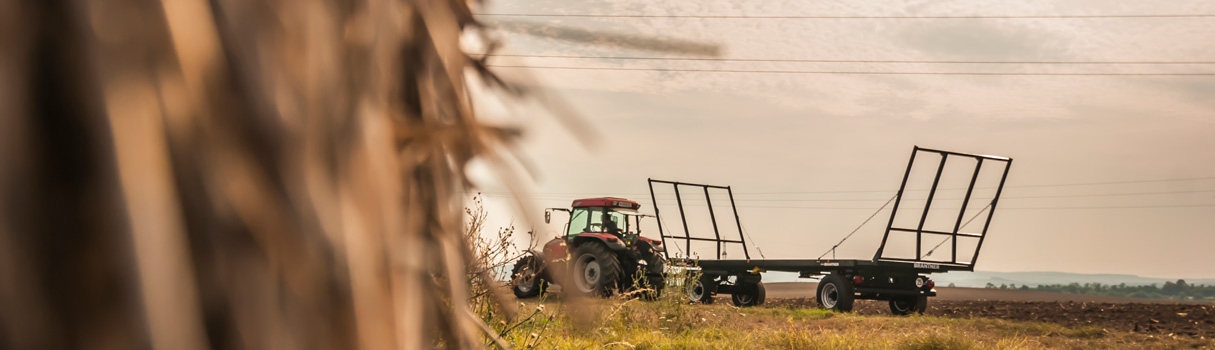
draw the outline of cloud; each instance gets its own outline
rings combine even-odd
[[[953,57],[975,59],[1010,60],[1018,58],[1028,58],[1049,56],[1062,51],[1052,44],[1058,40],[1032,27],[1020,25],[997,24],[990,22],[935,22],[906,25],[906,29],[898,36],[904,45],[918,50],[935,57]]]

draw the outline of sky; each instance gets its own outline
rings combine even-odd
[[[1012,157],[1014,161],[977,265],[978,270],[1132,274],[1168,278],[1215,278],[1215,76],[995,76],[810,74],[529,69],[498,67],[501,76],[542,90],[577,113],[544,108],[540,103],[508,99],[474,87],[474,105],[486,121],[522,127],[526,134],[514,152],[524,161],[513,169],[527,175],[522,190],[529,209],[520,209],[493,168],[479,162],[468,170],[485,198],[492,227],[514,224],[521,231],[535,230],[533,241],[543,243],[561,229],[562,213],[545,226],[542,207],[568,207],[574,198],[615,195],[640,201],[643,212],[654,213],[646,178],[731,186],[753,258],[817,258],[877,211],[896,192],[913,146]],[[1000,19],[766,19],[485,17],[504,54],[561,56],[934,61],[1215,61],[1215,18]],[[539,1],[493,0],[478,13],[806,16],[1119,15],[1215,13],[1215,3],[1207,1],[854,1],[832,2],[764,1]],[[745,62],[493,57],[491,65],[843,72],[1153,73],[1215,73],[1215,64],[1107,65]],[[838,258],[871,258],[891,214],[886,208],[835,251]],[[929,226],[953,223],[962,192],[943,191],[932,211]],[[942,188],[964,187],[971,166],[950,158]],[[668,190],[657,195],[666,229],[683,234]],[[689,217],[692,236],[713,236],[701,203]],[[921,201],[900,206],[900,220],[922,206],[924,192],[907,192]],[[591,126],[590,137],[569,126],[569,117]],[[724,236],[739,235],[733,222],[719,218]],[[909,189],[928,188],[927,178],[913,178]],[[892,240],[891,245],[914,250],[913,241]],[[693,247],[697,255],[712,254],[712,247]],[[741,249],[728,248],[728,258],[742,257]],[[643,235],[658,236],[652,220]],[[723,193],[712,194],[714,204],[725,203]],[[715,213],[729,215],[729,208],[714,206]],[[966,219],[983,207],[972,205]],[[981,228],[982,218],[966,228]]]

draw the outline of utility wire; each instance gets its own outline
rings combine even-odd
[[[1096,194],[1058,195],[1028,196],[1002,196],[1003,199],[1034,199],[1067,198],[1105,197],[1147,195],[1178,194],[1211,193],[1215,190],[1196,190],[1194,191],[1173,191]],[[781,198],[779,199],[736,199],[735,202],[871,202],[881,201],[879,199],[799,199]],[[521,196],[506,194],[482,194],[487,197],[513,198],[517,197],[539,199],[557,199],[564,200],[568,198],[567,196],[555,195],[527,195]],[[961,200],[964,198],[934,198],[934,200]],[[673,198],[664,198],[660,200],[669,203],[674,200]],[[923,200],[927,198],[907,198],[907,200]],[[684,201],[695,201],[695,198]]]
[[[1004,188],[1026,188],[1080,186],[1145,183],[1188,181],[1215,180],[1215,176],[1209,177],[1173,178],[1144,180],[1132,180],[1116,181],[1094,182],[1070,183],[1010,186],[1004,186]],[[792,191],[770,192],[735,192],[735,194],[744,195],[754,195],[771,194],[775,195],[798,194],[822,194],[845,193],[868,193],[883,192],[887,193],[894,192],[894,189],[886,190],[857,190],[835,191]],[[535,194],[558,195],[602,195],[604,192],[544,192]],[[627,193],[621,192],[615,194],[624,195],[648,195],[648,192],[642,193]],[[487,194],[508,194],[508,192],[480,192]],[[909,189],[905,192],[918,191],[927,191],[927,189]],[[964,190],[964,188],[937,189],[939,190]],[[995,187],[976,187],[976,189],[990,189]],[[471,193],[480,191],[470,191]]]
[[[647,68],[612,67],[580,67],[558,66],[508,65],[487,65],[488,67],[505,68],[533,69],[574,70],[612,71],[645,71],[668,72],[697,72],[730,73],[783,74],[845,75],[933,75],[956,76],[1215,76],[1215,72],[1209,73],[1186,72],[1182,73],[1009,73],[987,72],[926,72],[892,71],[881,72],[873,71],[821,71],[799,70],[783,70],[697,69]]]
[[[479,56],[492,57],[542,58],[577,59],[647,60],[666,61],[704,61],[727,62],[776,62],[799,63],[883,63],[906,64],[1047,64],[1102,65],[1190,65],[1215,64],[1215,61],[968,61],[914,60],[838,60],[816,59],[767,59],[745,58],[661,57],[592,56],[566,55],[487,54],[475,54]]]
[[[1175,191],[1153,192],[1120,193],[1102,194],[1053,195],[1031,196],[1002,196],[1001,199],[1036,199],[1059,198],[1075,198],[1098,197],[1128,196],[1145,195],[1178,194],[1208,193],[1215,192],[1215,190],[1197,190],[1195,191]],[[786,199],[738,199],[735,201],[744,202],[849,202],[880,201],[880,199]],[[965,198],[934,198],[934,200],[961,200]],[[927,198],[907,198],[907,200],[924,200]]]
[[[1179,205],[1153,205],[1131,206],[1083,206],[1061,207],[1001,207],[1001,210],[1036,210],[1049,209],[1053,210],[1058,209],[1132,209],[1155,208],[1179,208],[1202,207],[1215,207],[1215,204],[1181,204]],[[797,206],[738,206],[741,208],[765,208],[788,209],[812,209],[835,210],[866,210],[872,208],[866,207],[819,207]],[[932,208],[929,210],[957,210],[957,208]],[[923,209],[924,208],[899,208],[909,210]]]
[[[581,18],[660,18],[683,19],[1138,19],[1161,18],[1213,18],[1215,14],[1137,14],[1115,15],[931,15],[921,16],[909,15],[905,16],[893,15],[880,16],[872,15],[654,15],[632,14],[552,14],[530,13],[479,13],[474,16],[487,17],[558,17]]]

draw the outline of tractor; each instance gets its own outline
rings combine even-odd
[[[545,244],[540,250],[529,249],[528,254],[518,260],[512,270],[512,289],[517,298],[530,298],[540,295],[548,285],[560,285],[563,292],[587,296],[609,296],[617,292],[637,292],[638,296],[648,299],[658,298],[664,285],[664,247],[661,241],[640,236],[641,220],[649,215],[639,213],[640,203],[621,198],[601,197],[574,200],[570,208],[548,208],[545,212],[545,223],[551,223],[553,211],[568,212],[569,219],[560,234]]]

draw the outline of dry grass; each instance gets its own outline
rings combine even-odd
[[[788,308],[736,308],[726,302],[712,305],[687,305],[672,297],[655,302],[618,299],[594,301],[591,327],[579,326],[583,323],[567,315],[565,307],[557,297],[551,300],[524,303],[521,307],[531,309],[542,303],[550,317],[537,322],[533,327],[548,330],[540,340],[523,333],[511,335],[509,341],[538,343],[539,348],[566,349],[921,349],[1012,349],[1079,348],[1154,349],[1213,347],[1213,340],[1178,337],[1158,337],[1122,332],[1109,332],[1096,328],[1074,329],[1047,323],[1015,322],[991,319],[959,319],[917,316],[913,317],[869,316],[831,313],[814,309]]]

